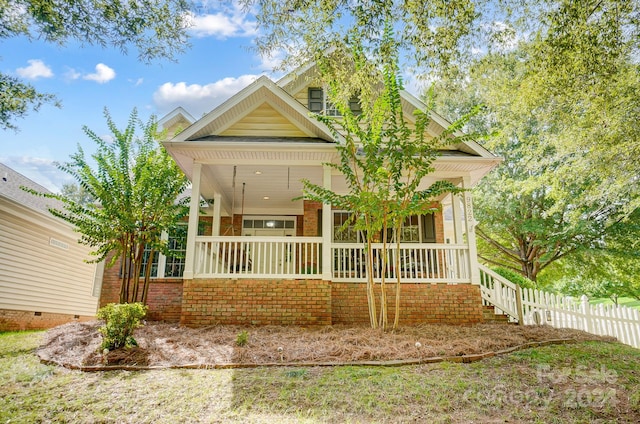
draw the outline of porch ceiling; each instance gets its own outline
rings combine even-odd
[[[189,142],[165,142],[165,147],[188,177],[192,181],[194,163],[202,163],[201,195],[209,201],[218,192],[221,196],[222,215],[230,215],[233,209],[236,213],[259,215],[279,215],[302,214],[303,210],[302,201],[291,201],[302,194],[302,178],[322,186],[323,178],[323,163],[339,161],[338,155],[333,144],[313,139],[274,143],[261,141],[245,142],[212,141],[203,139]],[[435,173],[424,180],[422,186],[426,187],[438,178],[458,182],[463,177],[468,177],[473,186],[501,160],[495,157],[482,157],[444,152],[434,165]],[[344,178],[333,171],[332,188],[337,191],[347,190]],[[234,184],[234,167],[235,171],[235,189]]]

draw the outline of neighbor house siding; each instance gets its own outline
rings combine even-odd
[[[90,259],[89,253],[91,248],[78,244],[78,235],[66,223],[24,207],[8,199],[0,197],[0,310],[37,312],[64,315],[68,314],[72,320],[74,316],[94,316],[99,298],[92,296],[96,265],[86,263],[84,259]]]

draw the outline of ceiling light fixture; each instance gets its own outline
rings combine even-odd
[[[262,172],[260,171],[255,171],[255,173],[254,171],[255,175],[262,175]]]
[[[268,200],[271,198],[268,196],[263,196],[263,200]]]

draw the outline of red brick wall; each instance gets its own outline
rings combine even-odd
[[[151,279],[148,294],[148,305],[149,309],[148,318],[154,320],[162,320],[170,322],[179,322],[182,302],[182,279],[170,278],[165,279]],[[99,307],[102,307],[109,303],[118,303],[121,284],[121,278],[119,277],[120,263],[119,261],[112,267],[105,268],[102,285]]]
[[[400,325],[414,325],[424,323],[465,324],[482,322],[481,294],[479,286],[467,284],[450,285],[446,284],[415,284],[403,283],[401,289],[401,304]],[[365,283],[332,283],[332,324],[369,324],[369,318]],[[387,288],[388,312],[388,321],[393,323],[395,306],[395,285],[389,284]],[[376,305],[379,313],[379,285],[376,289]]]
[[[255,280],[195,279],[185,281],[184,286],[181,324],[194,327],[221,324],[267,325],[272,324],[285,325],[331,325],[331,287],[329,283],[318,280]]]
[[[160,320],[170,322],[179,322],[182,308],[182,302],[183,284],[182,279],[159,279],[155,280],[151,280],[149,288],[147,305],[149,309],[147,317],[152,320]]]
[[[318,236],[318,210],[322,210],[322,203],[313,201],[305,200],[304,203],[303,231],[303,236]]]
[[[68,314],[41,312],[40,315],[36,315],[36,311],[24,311],[0,309],[0,331],[12,331],[35,330],[47,329],[73,321],[88,321],[96,318],[93,316],[79,316]]]

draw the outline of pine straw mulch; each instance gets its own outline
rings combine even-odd
[[[332,365],[374,363],[390,365],[394,364],[435,362],[441,360],[456,360],[468,362],[526,347],[552,343],[594,340],[612,341],[612,338],[595,336],[578,330],[558,329],[547,326],[519,326],[510,324],[490,323],[465,326],[443,325],[424,325],[413,327],[404,327],[394,333],[386,333],[366,327],[335,326],[315,328],[288,326],[243,327],[223,325],[194,329],[171,324],[151,322],[137,329],[134,335],[139,346],[131,349],[118,349],[105,354],[100,349],[102,338],[98,330],[102,322],[93,321],[82,323],[71,323],[56,327],[47,332],[37,353],[42,361],[70,368],[91,371],[104,369],[197,368],[247,367],[273,365]],[[242,347],[236,345],[238,334],[244,330],[249,333],[248,343]]]

